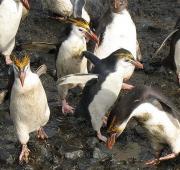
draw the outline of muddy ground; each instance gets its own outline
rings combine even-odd
[[[49,137],[45,143],[37,140],[34,133],[32,134],[28,145],[31,151],[30,162],[26,165],[18,165],[18,155],[20,151],[20,146],[17,140],[11,119],[8,112],[8,101],[0,106],[0,131],[1,135],[0,142],[0,169],[10,169],[42,170],[57,169],[70,170],[74,169],[87,170],[118,169],[122,170],[126,169],[130,170],[141,169],[176,170],[180,170],[180,158],[162,163],[154,167],[148,167],[144,165],[144,160],[152,159],[154,153],[150,143],[147,137],[147,133],[133,120],[120,137],[113,150],[108,150],[103,143],[98,141],[92,128],[87,126],[86,122],[81,117],[67,116],[62,116],[60,107],[58,101],[58,97],[54,79],[48,74],[41,76],[44,87],[47,93],[49,105],[51,109],[51,115],[49,123],[44,127]],[[133,0],[129,2],[129,10],[137,27],[138,38],[141,46],[143,57],[143,61],[146,67],[145,71],[136,71],[131,81],[133,85],[144,84],[159,88],[180,109],[180,89],[176,82],[176,77],[174,73],[170,71],[166,73],[162,72],[160,68],[160,60],[164,57],[168,55],[169,47],[167,44],[162,51],[157,57],[153,57],[153,54],[167,34],[173,29],[177,18],[180,14],[180,3],[176,0],[168,0],[164,1],[158,0]],[[17,37],[17,42],[36,41],[41,41],[59,43],[65,38],[65,32],[66,27],[62,24],[47,18],[47,11],[43,10],[39,0],[31,0],[31,10],[29,15],[21,25]],[[45,54],[41,52],[30,52],[29,53],[32,57],[32,65],[35,69],[40,63],[45,63],[50,71],[54,69],[54,54]],[[94,18],[102,13],[106,3],[102,0],[98,1],[102,6],[94,5],[88,1],[89,9]],[[7,75],[4,75],[6,69],[3,65],[1,60],[0,87],[1,89],[5,87],[7,83]],[[69,100],[76,107],[79,96],[76,91],[70,93]],[[164,154],[170,153],[170,149],[165,149]]]

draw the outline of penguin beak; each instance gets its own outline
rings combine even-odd
[[[144,68],[143,63],[142,65],[139,61],[135,60],[131,60],[130,62],[137,68],[142,69]]]
[[[118,133],[112,133],[108,139],[106,144],[108,148],[108,149],[112,149],[115,143],[118,136]]]
[[[89,31],[87,31],[85,35],[87,39],[90,39],[96,42],[97,44],[99,41],[99,40],[97,36],[96,37],[96,33],[95,35],[90,29]]]
[[[26,74],[24,71],[20,71],[19,76],[20,81],[22,86],[23,87]]]
[[[30,10],[30,6],[28,0],[21,0],[21,2],[23,5],[27,10]]]

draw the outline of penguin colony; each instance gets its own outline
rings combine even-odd
[[[147,165],[156,165],[162,161],[174,158],[180,154],[180,113],[167,98],[157,91],[150,87],[144,86],[130,85],[125,82],[132,77],[135,67],[143,70],[143,66],[140,62],[139,51],[139,44],[137,40],[136,27],[127,9],[128,4],[127,0],[108,0],[109,8],[102,18],[94,33],[91,27],[90,17],[85,9],[86,5],[86,0],[77,0],[73,1],[67,0],[45,0],[43,2],[49,10],[62,17],[55,17],[62,22],[69,23],[73,26],[68,36],[60,46],[56,61],[57,87],[62,107],[62,114],[73,113],[78,115],[83,114],[91,123],[93,128],[96,132],[98,139],[106,143],[107,147],[111,149],[115,143],[117,139],[125,129],[129,121],[134,118],[145,128],[148,130],[152,145],[157,154],[155,159],[146,162]],[[37,131],[37,138],[43,139],[47,139],[48,137],[43,128],[49,120],[50,112],[45,91],[38,75],[30,70],[30,59],[29,55],[19,56],[10,55],[15,45],[15,38],[23,13],[23,8],[29,10],[30,6],[28,0],[0,0],[0,53],[4,57],[6,64],[12,65],[14,72],[14,80],[11,91],[10,102],[10,114],[13,121],[18,139],[22,146],[22,150],[19,156],[19,163],[25,162],[28,163],[28,158],[30,151],[27,144],[29,139],[29,133]],[[180,19],[174,27],[178,30],[172,35],[171,42],[170,53],[166,59],[161,63],[165,66],[169,66],[167,63],[171,61],[176,72],[179,85],[180,82]],[[68,93],[68,90],[79,85],[82,89],[82,95],[79,103],[76,109],[69,105],[66,98]],[[161,157],[161,152],[163,148],[163,144],[168,144],[173,152],[169,154]],[[101,128],[103,124],[107,127],[108,135],[104,137],[101,133]],[[92,40],[91,52],[87,50],[87,42]],[[121,95],[121,89],[126,89],[130,91],[123,97]],[[89,72],[87,71],[88,61],[91,65]],[[4,91],[1,96],[6,95]],[[37,100],[40,96],[42,100]]]

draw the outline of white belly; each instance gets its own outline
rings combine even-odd
[[[16,82],[13,86],[11,94],[10,105],[10,113],[15,125],[17,131],[21,131],[21,127],[26,127],[26,128],[29,133],[39,129],[40,127],[45,125],[47,122],[49,118],[50,113],[49,109],[45,92],[43,87],[40,81],[38,76],[34,78],[31,77],[29,80],[24,79],[28,82],[31,81],[32,83],[30,87],[29,87],[24,84],[23,88],[17,86],[21,86],[20,82]]]
[[[116,14],[113,16],[114,18],[112,23],[106,27],[106,29],[104,34],[103,41],[99,47],[95,50],[95,54],[101,59],[106,57],[110,55],[110,54],[118,49],[123,48],[130,51],[133,55],[136,60],[136,28],[128,12],[128,11],[125,10],[122,14]]]

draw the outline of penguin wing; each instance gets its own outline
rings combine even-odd
[[[76,74],[72,74],[62,77],[57,80],[57,84],[58,86],[71,84],[76,85],[80,84],[85,85],[89,80],[93,79],[97,79],[98,77],[98,75],[96,74],[84,74],[78,73]]]
[[[169,99],[162,94],[157,91],[159,90],[155,90],[150,87],[146,87],[146,93],[145,91],[143,98],[144,96],[144,100],[146,100],[146,98],[153,97],[153,98],[158,100],[162,106],[164,110],[173,115],[174,117],[179,119],[180,121],[180,112]]]

